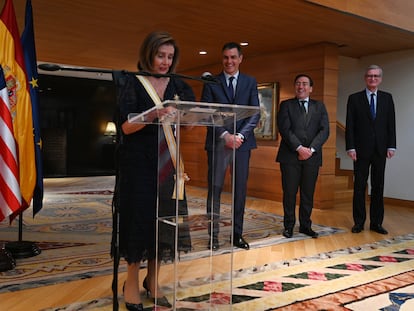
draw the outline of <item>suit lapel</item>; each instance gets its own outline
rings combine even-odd
[[[305,113],[305,122],[306,126],[307,126],[314,110],[314,104],[313,100],[309,99],[308,104],[308,110],[306,115]]]
[[[361,96],[363,104],[363,110],[366,115],[367,113],[368,118],[371,120],[373,120],[370,109],[370,104],[367,97],[366,92],[365,90],[361,92]],[[378,97],[377,99],[377,106],[378,104]]]
[[[249,102],[238,102],[238,98],[241,97],[243,96],[241,95],[246,95],[245,91],[249,89],[249,82],[248,78],[241,73],[239,72],[237,83],[235,91],[234,103],[236,104],[243,105],[249,105]]]
[[[220,80],[223,93],[226,97],[229,103],[232,103],[232,97],[230,97],[229,90],[228,91],[227,81],[223,72],[219,75],[219,80]]]
[[[239,96],[240,91],[238,90],[243,90],[243,83],[244,81],[241,74],[239,73],[236,86],[235,91],[234,102],[236,105],[237,101],[237,100]]]
[[[379,90],[377,92],[377,100],[376,113],[376,117],[377,119],[379,115],[381,115],[382,110],[384,106],[384,98]]]

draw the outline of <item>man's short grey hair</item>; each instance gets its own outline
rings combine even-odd
[[[380,75],[382,76],[383,71],[381,67],[377,65],[373,65],[375,64],[368,66],[365,72],[366,73],[370,70],[376,70],[376,69],[380,70]]]

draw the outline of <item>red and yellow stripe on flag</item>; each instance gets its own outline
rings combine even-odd
[[[13,214],[19,210],[22,204],[19,183],[19,172],[18,163],[15,140],[13,133],[13,126],[9,103],[8,92],[2,68],[0,65],[0,151],[0,221]]]
[[[24,58],[13,4],[11,0],[6,1],[0,16],[0,45],[1,49],[0,58],[0,64],[3,68],[4,74],[9,95],[9,101],[13,123],[14,136],[16,141],[20,179],[20,190],[23,201],[20,209],[12,215],[12,219],[18,213],[22,211],[28,207],[32,199],[36,180],[35,155],[33,129],[32,110],[24,63]]]

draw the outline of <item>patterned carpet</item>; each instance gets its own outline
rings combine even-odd
[[[92,277],[98,275],[111,274],[113,264],[109,254],[112,226],[112,212],[111,205],[114,180],[113,176],[102,177],[50,179],[45,181],[45,190],[44,207],[33,220],[30,208],[24,214],[23,240],[34,241],[41,250],[41,254],[32,258],[16,259],[16,269],[0,272],[0,292],[13,291],[62,282]],[[245,218],[245,237],[250,243],[251,248],[255,248],[309,238],[303,234],[295,233],[294,238],[288,240],[281,236],[282,228],[282,217],[274,214],[260,212],[250,209],[246,209]],[[207,229],[200,220],[205,210],[205,199],[197,197],[188,197],[189,210],[193,219],[191,229],[192,250],[186,253],[180,253],[180,260],[182,261],[209,256],[206,237]],[[6,222],[0,223],[0,246],[9,241],[16,241],[18,234],[18,222],[14,221],[11,226]],[[216,253],[229,252],[229,239],[224,235],[229,234],[230,227],[226,221],[222,221],[222,227],[221,250]],[[342,232],[343,230],[315,224],[312,228],[322,236]],[[223,220],[230,215],[229,205],[223,204],[222,209]],[[120,271],[125,271],[125,266],[121,264]]]
[[[179,299],[176,303],[175,310],[229,310],[229,302],[232,301],[231,310],[247,310],[251,311],[278,310],[326,310],[369,311],[373,310],[382,311],[403,311],[414,310],[414,234],[409,234],[358,247],[343,249],[310,257],[301,258],[290,261],[270,263],[263,266],[240,270],[233,272],[233,283],[232,296],[227,292],[218,290],[211,293],[205,279],[196,279],[186,283],[181,283],[178,292]],[[106,311],[112,310],[112,302],[111,297],[65,306],[56,309],[50,309],[46,311],[68,310],[87,310]],[[152,310],[153,306],[145,301],[145,310]],[[120,311],[125,308],[120,297]],[[169,310],[164,307],[157,310]],[[220,275],[213,278],[220,279]]]

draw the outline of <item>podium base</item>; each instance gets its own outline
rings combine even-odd
[[[38,255],[42,252],[41,251],[34,242],[26,241],[18,241],[14,242],[7,242],[5,245],[5,249],[11,253],[14,259],[15,258],[26,258],[33,257]]]
[[[16,265],[15,261],[10,252],[5,249],[0,249],[0,272],[2,272],[14,269]]]

